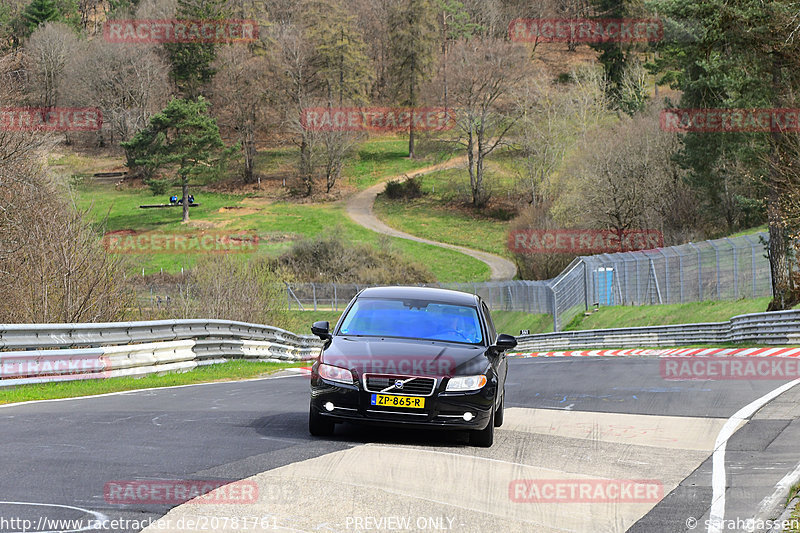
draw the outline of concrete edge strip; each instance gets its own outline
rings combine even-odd
[[[777,522],[771,531],[781,531],[783,528],[778,528],[778,524],[788,519],[796,504],[798,498],[796,496],[784,509],[784,503],[789,496],[792,487],[800,481],[800,463],[793,470],[785,476],[776,484],[774,492],[768,496],[759,504],[759,508],[753,519],[754,524],[765,524],[776,517],[783,509],[783,512],[776,522]]]
[[[777,388],[750,403],[742,408],[729,418],[717,437],[712,460],[712,502],[709,520],[708,533],[722,533],[724,523],[727,483],[725,465],[726,446],[729,439],[737,430],[743,422],[747,422],[752,415],[775,398],[799,384],[800,379],[796,379]]]

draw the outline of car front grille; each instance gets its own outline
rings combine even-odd
[[[435,378],[424,377],[366,374],[364,377],[364,384],[366,391],[375,393],[402,394],[420,396],[428,396],[432,395],[435,389],[437,381]],[[395,383],[399,381],[403,382],[402,388],[396,388]]]

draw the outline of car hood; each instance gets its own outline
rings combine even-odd
[[[320,362],[349,369],[360,376],[365,373],[411,375],[442,377],[447,376],[480,374],[485,372],[489,364],[485,346],[476,346],[445,342],[379,338],[336,336],[320,358]]]

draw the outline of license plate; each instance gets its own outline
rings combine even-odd
[[[404,396],[391,395],[373,394],[371,397],[371,405],[378,406],[397,407],[421,409],[424,408],[425,402],[425,398]]]

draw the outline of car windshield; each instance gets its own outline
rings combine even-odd
[[[355,336],[382,336],[431,340],[475,344],[483,343],[483,336],[477,311],[474,307],[418,300],[361,298],[355,303],[346,316],[339,331],[340,334]]]

